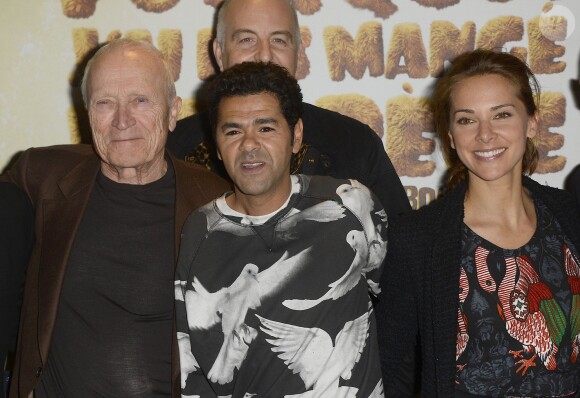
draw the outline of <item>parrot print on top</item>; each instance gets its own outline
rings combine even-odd
[[[536,231],[528,243],[514,250],[500,248],[477,235],[464,224],[460,276],[457,343],[457,366],[456,389],[470,394],[494,397],[512,396],[523,397],[561,397],[574,394],[579,383],[579,365],[577,361],[580,339],[580,264],[577,253],[571,246],[556,220],[543,204],[535,199],[537,218]]]

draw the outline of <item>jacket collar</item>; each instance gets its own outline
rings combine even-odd
[[[100,160],[96,155],[87,158],[76,166],[67,174],[62,178],[57,183],[61,192],[68,200],[77,194],[84,192],[91,189],[93,185],[99,170],[100,170]]]
[[[454,396],[456,337],[460,265],[462,229],[464,214],[464,199],[467,188],[465,182],[461,184],[449,192],[439,205],[438,220],[435,224],[438,230],[433,232],[435,236],[433,244],[431,261],[432,265],[431,284],[427,287],[428,297],[432,297],[431,308],[433,316],[432,320],[434,356],[436,373],[436,379],[440,381],[438,385],[438,396]]]

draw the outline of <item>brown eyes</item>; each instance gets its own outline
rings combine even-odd
[[[455,121],[456,124],[463,125],[468,125],[476,122],[475,121],[475,120],[465,117],[461,117]],[[512,116],[513,115],[509,112],[502,111],[495,115],[494,115],[493,119],[506,119]]]
[[[474,122],[473,121],[473,120],[466,118],[461,118],[457,120],[456,123],[460,125],[466,125]]]
[[[507,112],[501,112],[494,117],[497,119],[502,119],[509,118],[511,115],[511,113]]]

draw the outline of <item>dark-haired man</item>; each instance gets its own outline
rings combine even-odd
[[[209,119],[213,128],[218,154],[234,184],[234,190],[209,203],[193,213],[184,226],[176,276],[176,305],[178,338],[181,362],[183,396],[217,397],[288,396],[348,396],[383,397],[383,390],[378,359],[378,347],[371,296],[380,292],[377,284],[386,250],[387,216],[375,196],[356,180],[340,180],[325,176],[290,175],[291,155],[299,150],[303,136],[301,92],[297,82],[285,69],[273,63],[248,62],[236,65],[221,73],[212,84],[209,95]]]

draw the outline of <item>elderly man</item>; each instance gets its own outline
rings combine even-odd
[[[183,396],[279,397],[304,395],[315,397],[383,397],[374,315],[370,297],[379,291],[376,283],[386,251],[386,215],[376,197],[357,180],[340,180],[325,176],[290,175],[291,155],[299,151],[303,135],[301,92],[297,82],[285,69],[273,63],[247,62],[231,67],[216,78],[210,90],[209,115],[215,136],[218,154],[234,184],[234,190],[194,212],[184,227],[176,277],[176,302],[178,339],[181,357]]]
[[[174,129],[181,101],[176,95],[171,72],[156,49],[147,43],[122,39],[102,47],[87,65],[82,86],[83,97],[89,113],[94,146],[70,145],[27,150],[5,178],[15,182],[28,194],[35,208],[36,239],[27,274],[20,332],[10,396],[59,397],[169,397],[174,387],[174,396],[179,396],[179,364],[173,329],[173,283],[176,251],[179,246],[181,228],[189,212],[225,191],[228,185],[220,178],[196,166],[179,161],[165,154],[164,148],[168,131]]]
[[[303,102],[303,115],[304,135],[302,145],[294,157],[291,171],[310,175],[328,175],[338,178],[354,178],[368,186],[378,197],[388,214],[394,215],[411,209],[403,187],[384,149],[380,138],[367,126],[351,118]],[[244,61],[254,61],[273,62],[285,67],[293,76],[296,71],[301,41],[297,15],[290,0],[225,0],[218,12],[216,34],[213,44],[213,52],[219,67],[222,71]],[[202,112],[179,121],[175,130],[168,138],[167,148],[178,157],[204,164],[226,177],[223,167],[215,157],[215,150],[206,114]]]

